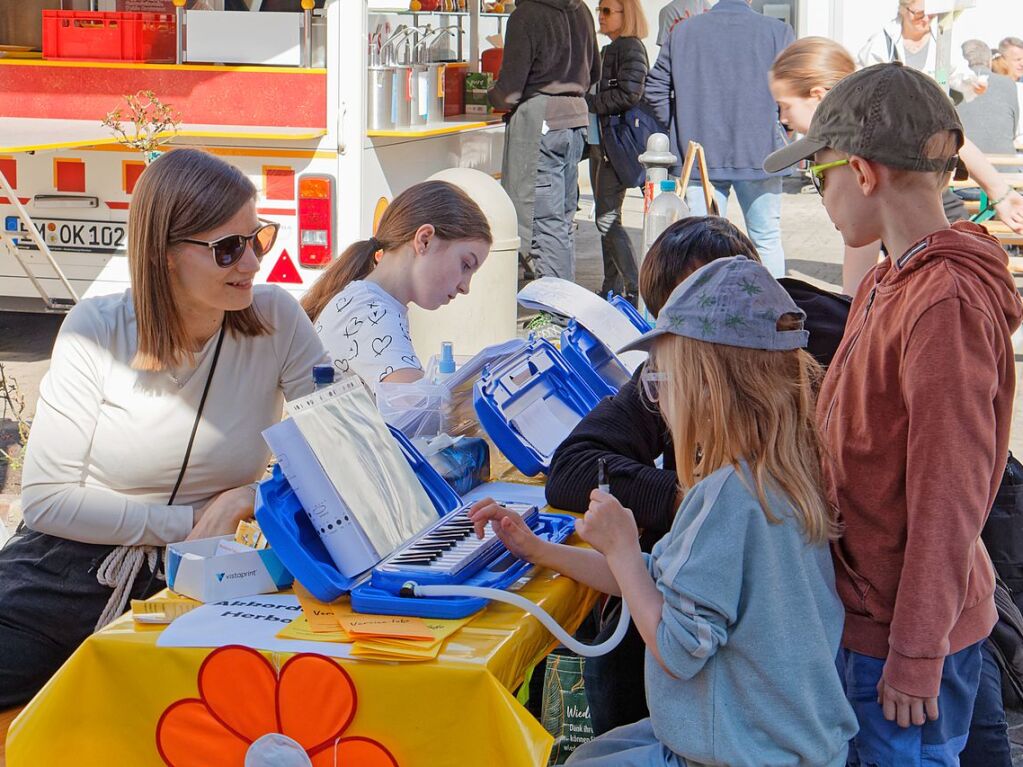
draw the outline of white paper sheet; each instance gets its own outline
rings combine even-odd
[[[518,301],[522,306],[542,311],[550,311],[568,317],[574,317],[578,323],[587,329],[613,352],[639,337],[640,333],[625,316],[603,299],[581,286],[569,281],[553,277],[544,277],[526,285],[518,294]],[[631,374],[644,362],[647,356],[646,352],[628,352],[617,356]]]
[[[290,653],[307,652],[334,657],[345,658],[350,656],[350,644],[277,639],[275,635],[302,614],[298,599],[293,595],[275,594],[241,598],[203,605],[174,620],[161,634],[157,641],[157,647],[219,647],[231,644],[238,644],[256,649]]]
[[[384,557],[436,521],[436,510],[392,436],[368,392],[359,380],[353,376],[328,388],[287,404],[287,409],[323,469],[377,552]]]

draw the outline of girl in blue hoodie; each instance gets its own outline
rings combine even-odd
[[[687,491],[669,533],[647,554],[641,553],[634,515],[610,494],[594,489],[589,508],[575,529],[592,551],[538,540],[517,517],[485,499],[470,510],[479,533],[488,521],[513,553],[538,565],[552,568],[603,592],[623,596],[647,648],[645,679],[650,718],[613,730],[578,748],[568,764],[590,767],[729,765],[733,767],[840,767],[846,763],[847,743],[858,727],[834,666],[844,620],[827,543],[837,535],[837,524],[820,491],[820,450],[814,419],[813,387],[820,369],[804,350],[808,335],[802,326],[805,315],[763,266],[742,256],[711,261],[675,288],[658,317],[656,328],[625,348],[651,351],[642,380],[646,397],[658,403],[672,432],[680,482]]]

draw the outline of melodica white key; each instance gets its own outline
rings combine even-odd
[[[464,507],[445,516],[417,537],[404,545],[374,569],[375,580],[380,576],[388,577],[400,573],[414,575],[421,582],[449,582],[458,581],[460,575],[468,575],[489,559],[505,551],[504,547],[488,523],[482,539],[477,537],[468,516],[468,507]],[[528,525],[534,525],[539,515],[536,506],[521,504],[506,504],[505,508],[520,515]]]

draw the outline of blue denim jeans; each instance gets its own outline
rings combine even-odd
[[[719,181],[713,182],[717,204],[721,215],[726,215],[729,190],[734,189],[745,219],[747,233],[757,247],[762,262],[776,278],[785,274],[785,259],[781,241],[781,212],[782,178],[775,177],[769,179],[753,181]],[[707,215],[707,210],[702,189],[699,184],[688,186],[686,197],[692,215]]]
[[[1012,767],[1011,748],[1008,740],[1006,719],[1002,696],[1001,671],[986,642],[982,649],[982,663],[980,683],[974,707],[967,745],[960,755],[960,767]]]
[[[939,718],[920,726],[900,727],[894,722],[887,721],[877,700],[877,687],[886,661],[846,650],[842,650],[846,693],[858,717],[860,730],[851,742],[848,763],[850,767],[958,767],[960,753],[966,744],[981,674],[981,643],[977,643],[945,658],[939,694]]]

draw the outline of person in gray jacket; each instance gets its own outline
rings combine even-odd
[[[1014,144],[1019,125],[1019,103],[1015,84],[1009,77],[993,73],[991,69],[992,51],[984,41],[972,39],[962,43],[963,55],[969,67],[986,86],[985,90],[969,102],[963,101],[956,106],[967,137],[985,154],[997,154],[1014,155],[1016,151]]]
[[[825,501],[811,387],[820,370],[804,349],[808,340],[803,313],[764,267],[744,256],[717,259],[695,271],[672,291],[652,330],[622,349],[652,352],[640,380],[647,399],[658,403],[672,433],[680,485],[686,492],[669,531],[647,555],[641,552],[635,517],[608,490],[593,489],[585,516],[576,522],[576,532],[592,549],[548,543],[536,537],[520,517],[486,498],[468,512],[479,535],[488,522],[512,554],[607,593],[621,595],[646,646],[645,682],[650,718],[617,728],[579,747],[566,763],[578,767],[843,767],[857,724],[835,666],[844,619],[828,542],[839,534],[835,511]]]
[[[497,80],[487,96],[495,108],[511,110],[506,131],[501,182],[516,207],[522,254],[538,276],[551,276],[575,280],[574,217],[578,201],[578,167],[584,150],[588,111],[584,96],[600,72],[593,17],[581,0],[521,0],[508,20],[502,66]]]
[[[611,39],[611,43],[601,50],[600,75],[595,91],[585,96],[593,117],[587,137],[589,145],[589,168],[595,208],[595,223],[601,235],[604,275],[600,292],[602,296],[611,291],[623,295],[635,306],[638,300],[638,263],[629,237],[622,225],[622,206],[630,183],[622,182],[622,173],[616,169],[604,150],[604,136],[608,134],[612,119],[618,118],[641,101],[646,77],[649,69],[643,38],[648,34],[647,23],[639,0],[601,0],[598,7],[600,32]]]
[[[777,55],[795,40],[792,28],[780,20],[763,16],[750,7],[748,0],[720,0],[710,11],[693,17],[675,27],[652,69],[646,83],[645,97],[663,123],[671,121],[677,148],[684,152],[690,140],[701,143],[706,151],[709,175],[721,215],[725,215],[729,192],[734,189],[746,221],[746,229],[759,250],[764,265],[778,278],[784,275],[784,253],[781,240],[781,208],[782,178],[777,174],[767,174],[762,167],[764,158],[784,144],[776,106],[768,87],[768,72]],[[693,216],[708,213],[698,181],[691,180],[686,198]]]

